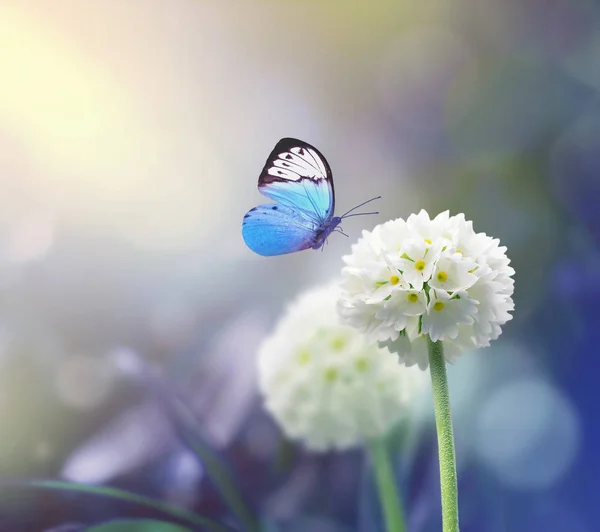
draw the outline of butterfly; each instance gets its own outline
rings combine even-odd
[[[340,226],[342,219],[353,216],[376,214],[379,212],[349,214],[358,208],[380,197],[373,198],[355,207],[340,217],[334,216],[335,198],[332,172],[326,159],[316,148],[305,142],[294,138],[283,138],[276,145],[267,159],[258,181],[259,192],[277,203],[260,205],[251,209],[244,217],[242,224],[242,235],[247,246],[253,251],[261,255],[270,256],[280,255],[308,249],[322,249],[329,235],[335,231],[347,236]]]

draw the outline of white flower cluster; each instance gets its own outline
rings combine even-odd
[[[427,379],[427,375],[417,369],[402,366],[385,350],[379,348],[375,342],[369,344],[363,335],[353,328],[341,322],[336,311],[336,304],[340,294],[339,285],[331,285],[304,293],[287,310],[274,331],[261,346],[258,357],[259,386],[267,409],[274,417],[289,438],[301,440],[307,448],[315,450],[342,449],[359,444],[364,440],[384,435],[407,411],[408,404]]]
[[[400,361],[408,365],[418,364],[423,369],[428,366],[426,334],[434,341],[444,340],[445,359],[451,362],[465,350],[486,346],[500,335],[502,325],[512,318],[513,270],[505,253],[506,248],[499,246],[499,241],[481,233],[475,233],[471,221],[466,221],[463,214],[452,216],[446,211],[431,220],[427,212],[423,210],[417,215],[411,215],[406,221],[398,219],[376,226],[372,232],[364,231],[362,237],[352,248],[352,253],[344,258],[342,293],[338,307],[341,316],[350,324],[398,354]]]

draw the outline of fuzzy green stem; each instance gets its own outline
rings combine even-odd
[[[443,532],[459,532],[458,505],[458,494],[455,453],[452,420],[444,355],[442,341],[432,342],[428,335],[428,349],[437,432],[440,473],[441,493]]]
[[[371,440],[369,447],[371,461],[379,493],[379,497],[386,525],[387,532],[404,532],[406,529],[404,516],[400,497],[397,488],[396,480],[392,463],[390,459],[384,438]]]

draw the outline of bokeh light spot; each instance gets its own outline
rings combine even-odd
[[[99,406],[109,398],[116,378],[118,374],[111,357],[105,357],[85,355],[70,355],[61,360],[57,369],[55,380],[55,385],[58,396],[65,405],[78,410],[86,411],[91,410]]]
[[[483,405],[479,412],[476,429],[476,452],[484,464],[505,484],[516,489],[529,490],[548,488],[561,479],[569,469],[577,453],[580,439],[580,430],[578,417],[570,401],[560,390],[540,379],[520,379],[506,385],[495,392]]]

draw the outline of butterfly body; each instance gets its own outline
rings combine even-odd
[[[269,156],[259,177],[258,189],[261,193],[277,203],[271,204],[264,204],[253,208],[245,215],[242,224],[242,235],[248,247],[258,254],[268,256],[279,255],[309,249],[321,249],[330,234],[335,231],[342,232],[339,226],[343,217],[334,217],[335,197],[331,170],[325,158],[316,148],[301,140],[290,138],[284,138],[279,141]]]
[[[329,222],[318,230],[315,235],[315,241],[312,247],[314,249],[318,249],[322,248],[325,242],[331,233],[335,231],[336,227],[338,227],[341,222],[341,217],[332,217]]]

